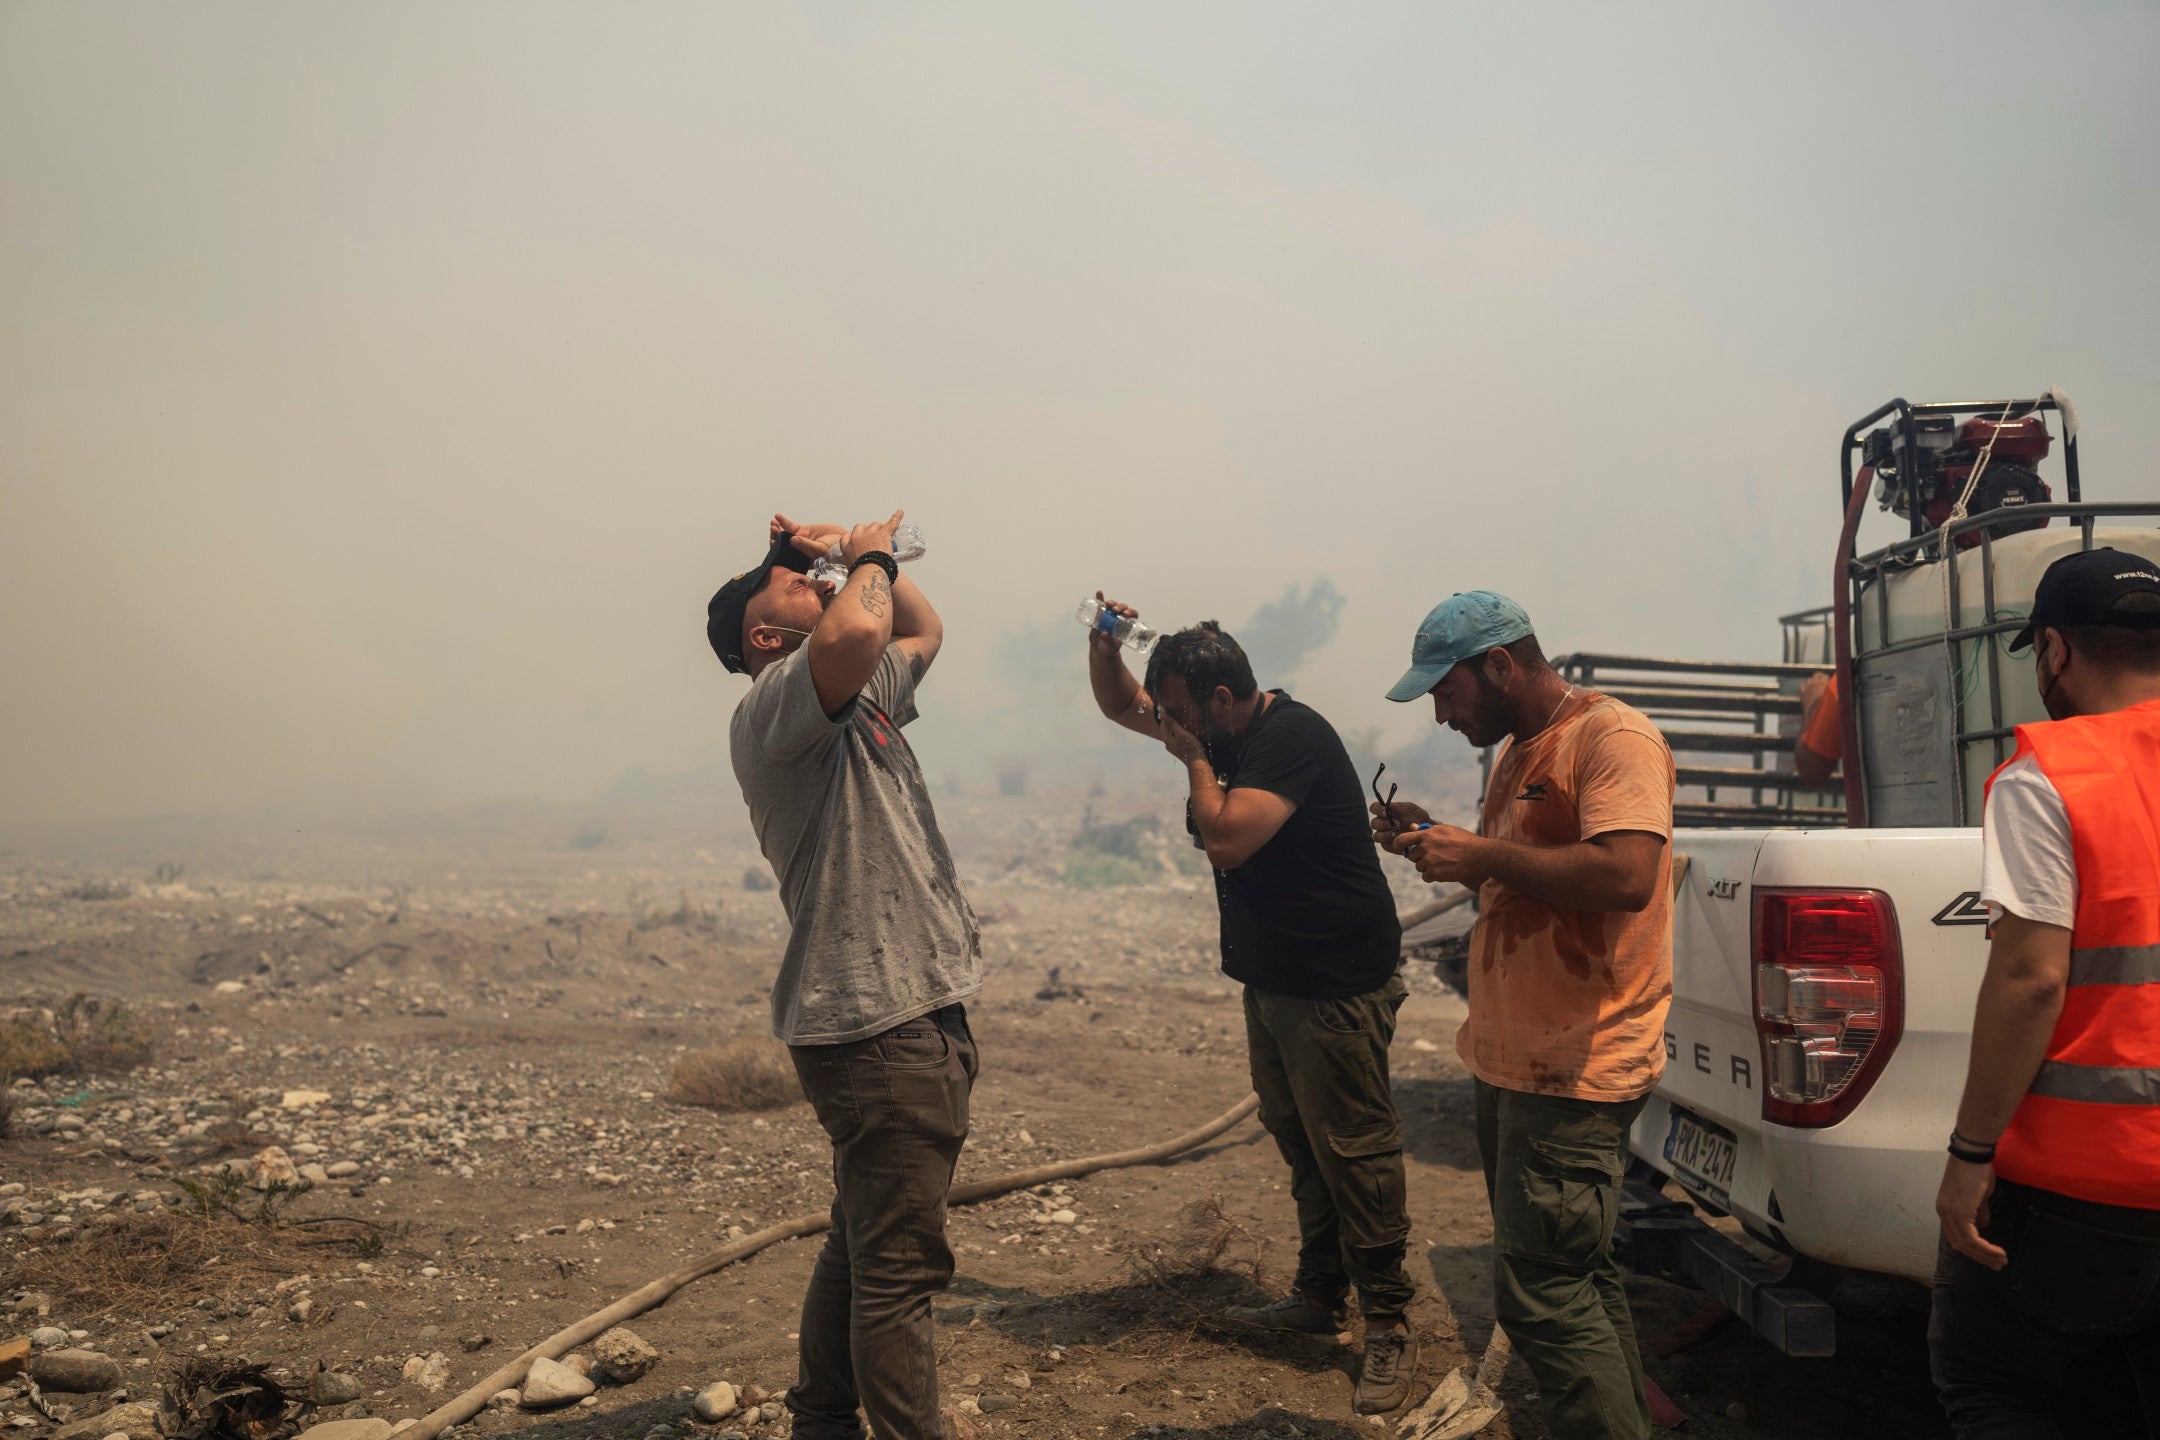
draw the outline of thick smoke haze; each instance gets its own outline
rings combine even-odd
[[[1498,587],[1525,603],[1551,647],[1774,658],[1777,614],[1827,600],[1839,431],[1885,398],[1983,398],[2062,385],[2081,403],[2089,498],[2160,493],[2160,289],[2152,265],[2160,232],[2160,10],[2150,5],[1183,6],[9,4],[0,23],[0,820],[36,824],[188,813],[361,814],[600,792],[623,776],[724,775],[726,719],[741,690],[704,644],[705,598],[761,552],[768,515],[853,522],[905,506],[931,544],[916,572],[949,623],[919,742],[963,786],[1019,754],[1047,772],[1146,747],[1090,728],[1075,603],[1098,586],[1163,624],[1253,621],[1256,654],[1345,730],[1407,745],[1430,714],[1383,701],[1424,610],[1455,589]]]

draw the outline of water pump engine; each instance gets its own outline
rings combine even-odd
[[[1983,453],[1987,454],[1986,466],[1966,506],[1968,515],[2049,502],[2053,493],[2034,467],[2048,455],[2052,439],[2040,414],[2031,414],[2012,420],[1922,414],[1869,432],[1862,445],[1862,461],[1874,470],[1877,498],[1883,507],[1911,520],[1916,514],[1931,528],[1945,523]],[[2006,520],[1988,528],[1997,537],[2046,525],[2046,519]],[[1980,532],[1971,531],[1957,537],[1959,548],[1980,544]]]

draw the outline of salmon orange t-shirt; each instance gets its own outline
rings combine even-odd
[[[1615,831],[1647,831],[1665,839],[1651,904],[1639,913],[1579,911],[1549,904],[1493,880],[1482,886],[1471,944],[1467,1019],[1458,1036],[1458,1050],[1471,1072],[1494,1087],[1604,1102],[1630,1099],[1648,1092],[1663,1074],[1663,1032],[1671,994],[1671,838],[1675,772],[1670,750],[1659,731],[1637,711],[1600,693],[1584,691],[1565,702],[1555,722],[1525,744],[1508,743],[1495,760],[1483,809],[1481,834],[1530,846],[1562,846]]]

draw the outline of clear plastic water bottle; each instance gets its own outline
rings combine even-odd
[[[1075,618],[1091,629],[1109,635],[1120,644],[1143,655],[1150,651],[1159,638],[1158,632],[1135,618],[1121,615],[1098,599],[1090,597],[1080,602]]]
[[[815,562],[808,573],[811,579],[828,583],[836,590],[845,583],[848,573],[841,542],[835,542],[824,556]],[[910,521],[895,528],[893,539],[892,554],[896,563],[908,563],[921,557],[927,551],[919,527]]]

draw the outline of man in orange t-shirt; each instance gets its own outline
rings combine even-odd
[[[1373,806],[1375,839],[1414,861],[1427,882],[1457,881],[1480,891],[1468,976],[1469,1014],[1456,1043],[1474,1079],[1477,1135],[1495,1227],[1495,1316],[1535,1375],[1547,1427],[1556,1440],[1595,1437],[1646,1440],[1650,1432],[1642,1367],[1612,1239],[1630,1127],[1664,1070],[1664,1023],[1671,996],[1671,833],[1675,770],[1665,739],[1641,714],[1607,696],[1573,687],[1549,666],[1521,607],[1489,591],[1446,600],[1427,616],[1412,647],[1412,668],[1388,694],[1396,702],[1431,696],[1436,720],[1481,747],[1506,741],[1492,767],[1479,834],[1431,822],[1423,808],[1402,802]]]

